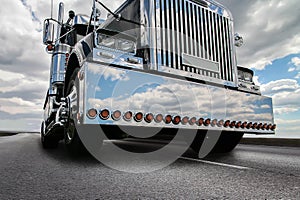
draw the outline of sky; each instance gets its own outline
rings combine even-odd
[[[218,0],[232,12],[235,22],[235,31],[241,34],[244,38],[244,46],[238,49],[237,59],[239,64],[254,70],[256,83],[260,85],[263,95],[273,97],[275,121],[278,126],[276,137],[300,137],[300,9],[299,0]],[[42,109],[48,85],[50,61],[50,57],[45,51],[45,47],[42,43],[42,25],[45,18],[50,16],[51,0],[1,0],[2,4],[0,8],[0,42],[1,46],[0,51],[0,130],[13,130],[38,131],[43,115]],[[64,0],[66,13],[71,9],[78,13],[87,14],[91,13],[91,0]],[[102,0],[110,9],[116,9],[123,0],[117,1]],[[59,0],[54,0],[54,16],[56,16]],[[107,16],[104,11],[102,16]]]

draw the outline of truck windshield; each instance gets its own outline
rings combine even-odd
[[[105,29],[112,30],[119,32],[124,32],[129,35],[130,35],[135,38],[139,37],[140,30],[139,32],[140,27],[141,26],[137,24],[141,22],[140,7],[140,1],[138,0],[127,0],[116,10],[115,14],[119,14],[127,21],[123,20],[119,20],[114,17],[115,16],[110,16],[101,26],[101,28]],[[133,21],[138,23],[133,23],[129,21]]]

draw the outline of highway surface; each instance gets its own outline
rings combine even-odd
[[[245,145],[239,145],[232,153],[225,155],[213,155],[204,160],[194,158],[192,152],[188,152],[168,167],[153,172],[137,174],[122,172],[106,167],[88,155],[76,158],[69,156],[62,142],[55,150],[45,150],[41,147],[39,134],[19,134],[14,136],[0,137],[0,199],[123,199],[300,199],[300,148],[276,147]],[[133,146],[131,145],[144,146],[131,142],[123,142],[123,145]]]

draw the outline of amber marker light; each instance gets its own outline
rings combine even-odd
[[[211,124],[211,118],[210,120],[209,118],[205,120],[204,125],[207,126]]]
[[[247,124],[247,129],[248,129],[252,128],[253,124],[254,123],[250,122]]]
[[[263,130],[267,130],[268,124],[266,122],[262,127]]]
[[[224,127],[229,127],[230,125],[230,120],[228,120],[224,123]]]
[[[91,119],[95,119],[97,115],[97,110],[93,108],[91,109],[89,109],[87,113],[87,117]]]
[[[256,129],[258,125],[257,123],[254,123],[252,127],[254,129]]]
[[[155,122],[158,123],[162,122],[163,120],[163,115],[161,114],[157,114],[155,118]]]
[[[166,124],[170,124],[172,121],[172,116],[170,115],[166,115],[165,118],[165,120],[164,120]]]
[[[144,119],[147,123],[151,123],[153,121],[154,117],[152,113],[147,113],[149,114],[146,114]]]
[[[100,111],[99,117],[103,120],[107,120],[108,119],[110,114],[109,110],[105,109],[104,109]]]
[[[185,125],[189,122],[189,118],[187,116],[185,117],[181,120],[181,122],[184,126]]]
[[[113,120],[117,121],[120,120],[121,116],[121,112],[118,110],[117,110],[113,112],[111,116]]]
[[[139,112],[135,114],[134,119],[136,122],[141,122],[143,119],[143,113]]]
[[[240,121],[238,122],[237,122],[235,127],[238,128],[240,128],[242,124],[242,122]]]
[[[175,116],[172,121],[174,125],[178,125],[181,121],[181,117],[179,116]]]
[[[131,120],[133,115],[131,111],[127,111],[124,115],[123,117],[125,121],[130,121]]]
[[[198,125],[201,126],[204,124],[204,119],[202,118],[201,117],[198,121]]]
[[[236,126],[236,121],[232,121],[230,124],[231,129],[232,128]]]
[[[47,46],[47,51],[49,51],[49,52],[54,50],[54,45],[50,44],[48,45]]]
[[[272,128],[272,124],[270,124],[267,126],[267,130],[271,130]]]
[[[258,130],[262,129],[263,125],[261,122],[259,125],[258,123],[257,130]]]
[[[245,129],[246,128],[248,123],[246,121],[242,123],[241,128]]]

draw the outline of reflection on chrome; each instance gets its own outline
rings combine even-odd
[[[268,125],[264,126],[262,124],[273,124],[272,102],[270,98],[236,91],[192,82],[130,70],[124,69],[120,69],[102,65],[89,64],[85,65],[86,82],[81,82],[90,86],[85,90],[85,110],[96,109],[101,113],[103,109],[107,109],[103,116],[94,120],[86,117],[83,122],[86,124],[115,124],[120,125],[124,124],[144,126],[158,126],[152,119],[154,118],[157,123],[163,120],[161,119],[157,120],[157,115],[162,115],[164,120],[163,127],[173,124],[180,126],[186,126],[187,122],[194,128],[198,128],[202,126],[208,128],[239,128],[251,130],[267,130]],[[123,120],[119,120],[119,117],[109,118],[110,114],[117,110],[123,113]]]

